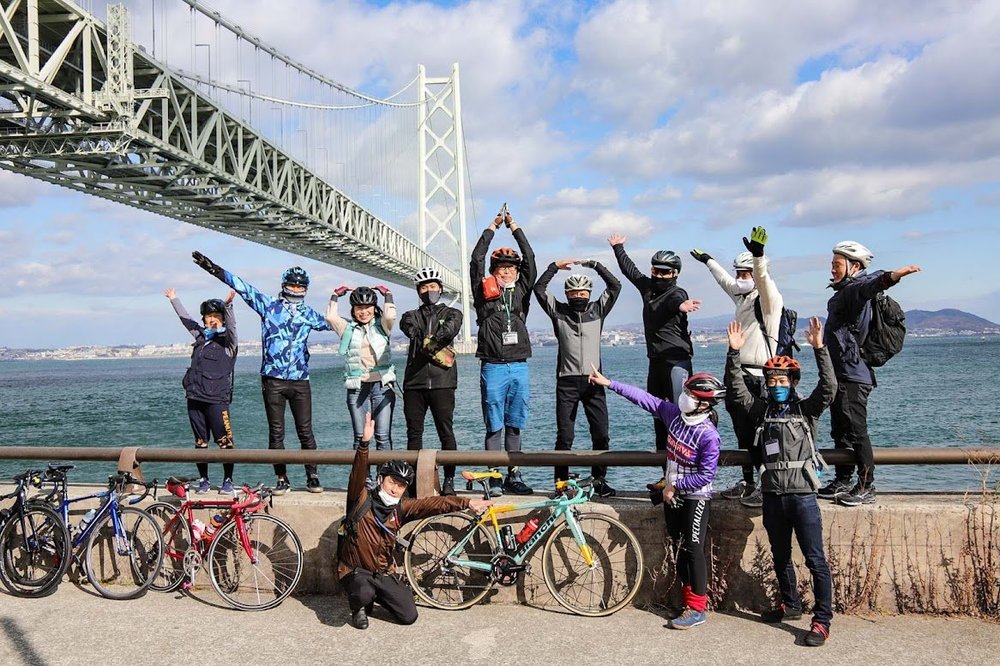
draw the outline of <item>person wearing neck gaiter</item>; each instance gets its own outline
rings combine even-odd
[[[265,294],[196,251],[191,254],[197,265],[231,287],[261,318],[262,360],[261,372],[263,398],[269,430],[269,449],[284,449],[285,417],[286,405],[290,406],[301,448],[305,450],[316,450],[316,444],[311,422],[311,389],[309,381],[309,361],[308,338],[312,331],[327,331],[331,330],[321,314],[304,303],[309,284],[309,274],[300,267],[291,267],[282,274],[280,295],[276,298]],[[277,479],[274,494],[282,495],[290,490],[286,464],[275,464],[274,469]],[[305,466],[308,491],[317,493],[322,491],[316,465],[309,464]]]
[[[591,366],[601,367],[600,343],[604,322],[617,300],[621,290],[621,284],[605,266],[595,260],[568,259],[551,263],[541,275],[534,287],[535,295],[543,310],[551,318],[558,345],[556,396],[557,435],[555,450],[571,450],[574,439],[575,423],[578,407],[582,403],[589,426],[593,450],[608,450],[610,441],[607,404],[604,387],[588,383],[588,376]],[[593,281],[588,275],[572,274],[564,284],[565,301],[558,300],[547,288],[557,270],[569,270],[574,263],[595,270],[608,286],[598,298],[591,300]],[[596,465],[592,467],[595,494],[600,497],[614,496],[616,492],[606,481],[607,467]],[[557,466],[555,470],[555,481],[568,479],[568,466]]]
[[[699,310],[701,300],[690,299],[686,291],[676,284],[682,265],[680,257],[672,251],[662,250],[652,255],[650,276],[641,273],[624,249],[627,236],[615,234],[608,238],[620,268],[625,276],[641,293],[643,304],[643,319],[647,356],[649,361],[646,390],[654,396],[675,402],[681,393],[683,384],[693,372],[692,362],[693,350],[688,323],[687,314]],[[667,448],[667,428],[663,422],[654,419],[655,443],[657,452]],[[662,478],[657,483],[647,485],[653,493],[662,490],[666,479]]]
[[[685,382],[676,404],[655,396],[637,387],[608,379],[594,367],[589,377],[591,383],[607,387],[648,412],[665,425],[668,431],[666,479],[661,494],[664,506],[666,527],[676,553],[676,573],[681,583],[685,607],[681,614],[670,621],[668,626],[674,629],[687,629],[704,623],[707,618],[707,564],[705,552],[713,481],[716,475],[720,450],[720,439],[717,427],[718,417],[713,407],[725,398],[726,390],[721,381],[706,373],[695,374]]]
[[[443,284],[439,269],[428,267],[417,271],[414,281],[420,303],[418,308],[403,313],[400,319],[400,331],[410,339],[403,382],[403,408],[407,430],[407,450],[422,450],[425,418],[429,408],[443,450],[456,450],[457,445],[453,427],[458,371],[454,355],[449,353],[449,347],[461,329],[463,318],[461,311],[440,302]],[[445,465],[441,494],[446,496],[455,494],[454,480],[455,465]]]

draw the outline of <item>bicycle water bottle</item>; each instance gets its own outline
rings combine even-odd
[[[522,545],[528,541],[534,534],[540,525],[540,521],[537,517],[533,517],[525,524],[515,537],[517,544]]]
[[[517,547],[513,533],[513,528],[509,525],[504,525],[500,530],[501,541],[504,549],[506,552],[511,554],[515,552]]]
[[[211,541],[225,522],[225,517],[220,514],[215,514],[212,518],[210,523],[206,528],[203,537],[204,541]]]
[[[81,526],[80,527],[81,531],[85,530],[97,514],[97,509],[91,509],[86,512],[82,518]]]
[[[205,532],[206,527],[204,523],[199,519],[195,518],[191,523],[192,535],[195,542],[201,540]]]

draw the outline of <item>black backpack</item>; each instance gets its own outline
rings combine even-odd
[[[796,311],[783,307],[780,315],[778,335],[776,339],[768,334],[765,326],[760,304],[760,296],[754,299],[754,313],[764,337],[766,346],[770,353],[772,340],[776,342],[776,348],[771,356],[794,356],[794,351],[801,350],[794,337],[796,332],[798,315]]]
[[[870,367],[881,367],[890,359],[902,349],[906,333],[905,314],[898,302],[888,296],[884,292],[880,292],[871,301],[871,315],[867,337],[859,344],[861,356]]]

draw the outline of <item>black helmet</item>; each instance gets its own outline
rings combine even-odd
[[[220,299],[214,298],[216,299],[210,299],[203,302],[200,307],[200,313],[203,318],[205,315],[212,313],[224,314],[225,310],[225,303]]]
[[[390,476],[408,485],[409,485],[415,480],[415,472],[413,467],[407,462],[398,460],[394,460],[385,463],[380,466],[378,474],[382,477]]]
[[[308,288],[310,280],[307,272],[300,267],[296,266],[288,269],[282,274],[282,285],[289,284]]]
[[[662,250],[655,253],[651,259],[651,267],[663,270],[672,270],[680,273],[682,266],[681,257],[672,251],[666,250]]]
[[[377,305],[377,296],[375,291],[369,287],[365,286],[360,286],[352,291],[349,300],[351,306],[360,306]]]

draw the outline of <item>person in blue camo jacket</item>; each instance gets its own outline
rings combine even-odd
[[[197,265],[228,285],[261,317],[262,359],[261,373],[263,398],[269,429],[269,449],[284,449],[285,419],[286,404],[290,406],[301,448],[305,450],[316,450],[316,444],[311,422],[311,393],[308,364],[309,360],[308,337],[312,331],[327,331],[331,330],[323,315],[303,302],[309,285],[309,274],[300,267],[291,267],[282,274],[280,295],[276,298],[265,294],[196,251],[191,254]],[[274,494],[281,495],[291,490],[285,464],[274,464],[277,480]],[[318,493],[323,491],[318,475],[316,465],[306,464],[307,491]]]

